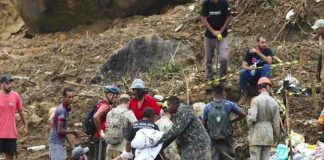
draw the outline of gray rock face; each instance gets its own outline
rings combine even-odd
[[[153,68],[162,64],[170,63],[172,60],[171,54],[172,55],[175,61],[180,60],[186,60],[187,55],[193,55],[193,54],[189,47],[184,45],[180,45],[179,41],[168,40],[164,40],[156,35],[151,35],[153,36],[148,36],[136,38],[132,40],[116,53],[112,55],[108,61],[102,66],[101,73],[108,79],[115,80],[124,76],[134,78],[137,74],[142,72],[146,72]]]
[[[171,4],[187,2],[189,0],[16,0],[18,10],[21,16],[25,23],[28,27],[30,32],[36,33],[41,32],[52,32],[62,30],[66,30],[71,28],[79,24],[85,24],[90,23],[96,20],[106,18],[112,18],[129,16],[137,14],[149,14],[158,12],[166,6]]]

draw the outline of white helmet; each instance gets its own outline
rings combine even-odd
[[[136,79],[132,82],[131,89],[144,89],[145,87],[144,81],[140,79]]]

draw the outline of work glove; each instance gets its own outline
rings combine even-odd
[[[222,35],[221,34],[217,34],[217,38],[219,42],[220,41],[222,40]]]
[[[123,151],[121,155],[120,156],[123,160],[128,159],[129,159],[133,158],[133,154],[130,152]]]
[[[100,132],[100,137],[103,138],[105,137],[104,131],[102,129]]]

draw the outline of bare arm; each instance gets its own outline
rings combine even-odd
[[[232,16],[228,16],[225,22],[222,27],[221,26],[220,32],[222,32],[226,29],[227,29],[232,18]]]
[[[22,110],[18,111],[18,112],[23,122],[24,126],[25,133],[28,133],[28,123],[26,119],[26,117]]]
[[[261,57],[261,58],[264,62],[268,64],[272,64],[272,57],[271,56],[267,56],[263,55],[260,51],[257,51],[258,56]]]
[[[252,69],[246,61],[243,61],[242,64],[242,68],[248,70],[252,70]]]
[[[232,123],[240,120],[247,116],[246,112],[244,112],[241,108],[239,113],[236,117],[231,120]]]
[[[107,105],[102,105],[94,115],[93,118],[94,118],[94,122],[98,132],[100,133],[101,129],[101,117],[106,116],[107,112],[108,114],[109,108]]]
[[[220,31],[216,31],[212,28],[207,19],[207,17],[202,16],[200,17],[201,21],[207,29],[209,31],[215,36],[217,36],[217,34],[222,33]]]
[[[72,134],[77,135],[77,131],[69,131],[64,129],[63,126],[63,121],[58,120],[58,126],[57,131],[59,135],[63,135]]]

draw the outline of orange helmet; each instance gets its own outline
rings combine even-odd
[[[271,80],[269,78],[265,77],[261,77],[258,81],[257,85],[258,83],[258,85],[265,84],[270,84],[268,85],[272,86]]]

